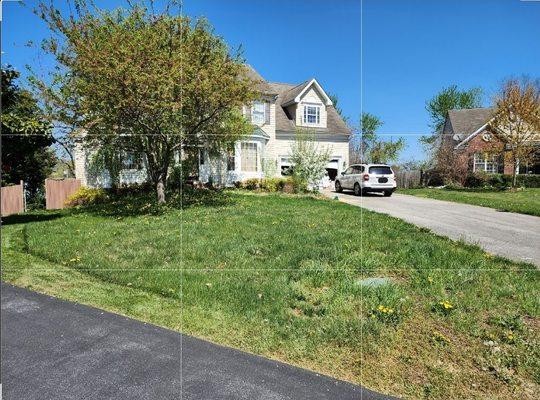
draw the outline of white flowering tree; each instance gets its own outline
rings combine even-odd
[[[297,130],[296,135],[296,139],[292,146],[291,161],[294,166],[293,171],[294,176],[308,185],[308,189],[314,189],[318,188],[322,179],[325,175],[327,166],[330,156],[329,148],[320,146],[315,140],[312,132],[304,130]]]

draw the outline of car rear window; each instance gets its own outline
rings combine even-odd
[[[384,175],[392,174],[392,171],[390,167],[386,166],[373,166],[369,168],[369,173],[372,174],[386,174]]]

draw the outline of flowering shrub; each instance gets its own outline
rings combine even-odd
[[[78,206],[85,206],[97,204],[102,203],[108,200],[107,193],[102,189],[98,189],[83,187],[81,187],[72,195],[66,200],[65,205],[69,207]]]

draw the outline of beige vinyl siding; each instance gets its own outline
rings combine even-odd
[[[279,168],[280,157],[287,156],[291,154],[292,145],[294,144],[294,140],[289,140],[277,139],[268,142],[266,146],[265,155],[267,158],[276,161],[277,173],[279,177],[280,173]],[[348,142],[317,141],[316,142],[320,149],[328,148],[331,156],[340,156],[342,163],[344,162],[347,167],[349,163],[349,146]],[[339,166],[343,169],[343,165]]]
[[[266,123],[260,127],[263,131],[269,135],[271,139],[275,139],[276,119],[276,106],[274,102],[271,102],[270,105],[269,109],[270,113],[269,123]]]
[[[300,102],[297,109],[296,116],[296,124],[299,126],[313,126],[327,128],[327,113],[323,98],[319,94],[316,90],[312,87],[305,93]],[[316,104],[320,105],[320,122],[318,125],[304,124],[303,120],[305,103],[312,104]]]

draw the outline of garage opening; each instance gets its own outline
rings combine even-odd
[[[329,162],[326,168],[326,169],[329,179],[334,182],[338,174],[339,166],[339,160],[338,158],[334,158],[329,161]]]

